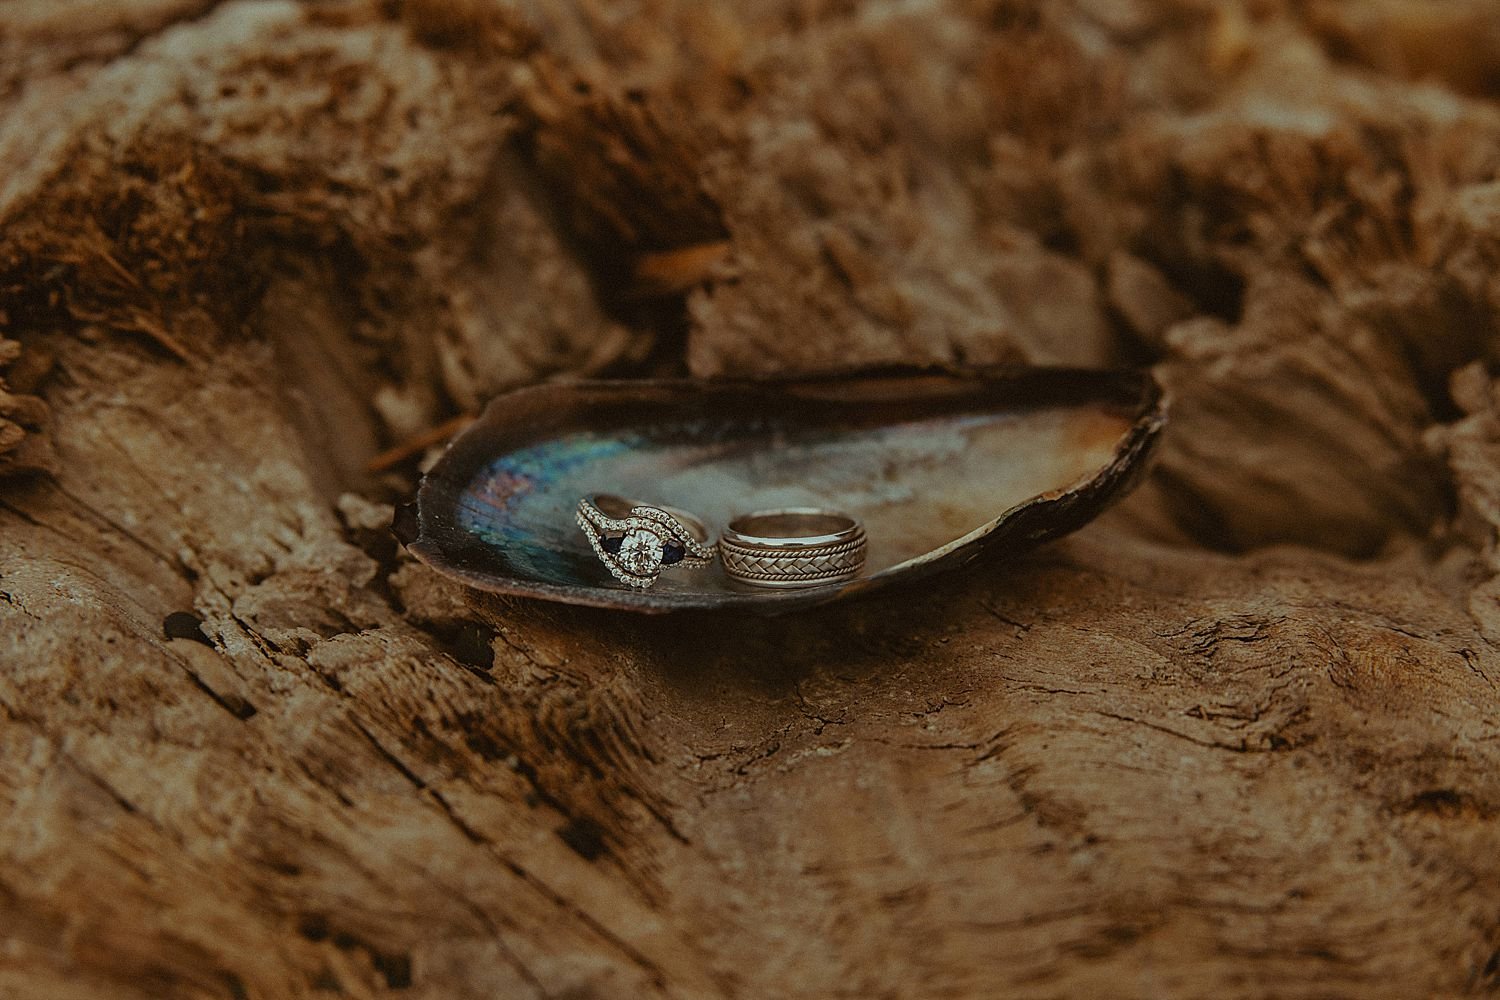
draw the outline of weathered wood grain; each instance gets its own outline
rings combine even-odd
[[[21,998],[378,997],[1390,997],[1488,995],[1500,990],[1500,398],[1491,375],[1500,298],[1500,94],[1485,3],[1063,2],[502,4],[481,0],[12,3],[0,5],[0,791],[0,996]],[[399,553],[384,524],[416,469],[368,473],[368,459],[507,386],[577,372],[738,374],[876,360],[1006,360],[1151,363],[1176,397],[1166,454],[1145,490],[1081,534],[1004,570],[979,568],[912,592],[774,621],[708,616],[648,620],[472,597]]]

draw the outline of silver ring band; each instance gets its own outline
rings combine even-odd
[[[840,512],[816,508],[787,508],[749,513],[732,519],[719,542],[719,553],[727,576],[741,583],[766,588],[800,588],[844,582],[858,575],[865,563],[867,548],[866,532],[858,520]]]
[[[670,506],[649,504],[611,494],[600,493],[587,495],[579,501],[575,519],[597,556],[615,578],[629,586],[643,589],[653,586],[662,570],[676,567],[699,568],[708,565],[716,555],[714,536],[700,519],[688,512]]]

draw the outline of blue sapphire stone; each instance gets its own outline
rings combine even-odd
[[[685,556],[685,549],[682,545],[672,542],[668,542],[663,547],[661,560],[663,565],[668,565],[682,561]]]
[[[623,536],[607,536],[601,539],[602,548],[608,553],[615,554],[619,552],[623,541]]]

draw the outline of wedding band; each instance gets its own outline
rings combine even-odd
[[[696,568],[708,565],[715,556],[714,537],[702,521],[690,513],[673,507],[651,504],[610,494],[589,494],[578,502],[576,520],[597,556],[615,578],[629,586],[644,589],[653,585],[663,569],[679,567]]]
[[[787,508],[744,514],[731,520],[718,544],[723,569],[730,578],[749,585],[771,588],[799,588],[844,582],[856,576],[864,566],[867,549],[866,533],[858,520],[839,512],[815,508]]]

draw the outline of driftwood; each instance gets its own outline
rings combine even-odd
[[[1500,392],[1490,374],[1500,337],[1500,29],[1491,0],[1024,0],[513,3],[491,0],[7,0],[0,11],[0,996],[45,1000],[216,997],[1417,997],[1500,993]],[[430,433],[504,388],[562,374],[757,374],[876,361],[1152,364],[1175,400],[1165,453],[1149,483],[1115,514],[1013,566],[960,573],[930,587],[785,619],[641,618],[475,599],[400,553],[385,528]]]

